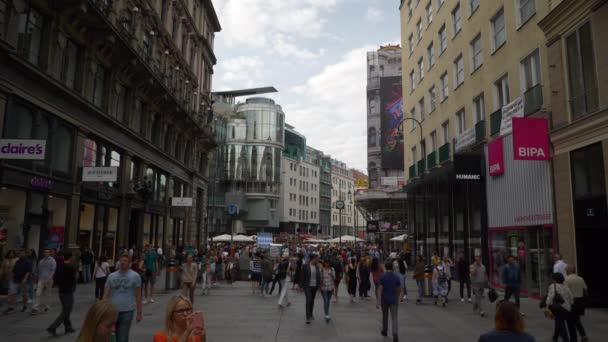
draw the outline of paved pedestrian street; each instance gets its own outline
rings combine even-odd
[[[253,296],[248,283],[239,282],[232,285],[222,284],[212,290],[210,295],[201,296],[198,290],[195,302],[195,309],[204,311],[208,342],[240,342],[261,341],[265,342],[334,341],[354,342],[361,341],[385,341],[380,335],[380,311],[375,308],[375,299],[350,303],[343,286],[338,303],[331,306],[331,322],[325,323],[321,295],[317,296],[314,314],[316,320],[309,325],[304,324],[304,294],[290,291],[292,306],[278,310],[276,288],[274,295],[265,297]],[[457,285],[451,293],[451,299],[446,308],[435,307],[428,298],[423,305],[415,305],[411,298],[399,308],[399,331],[400,341],[476,341],[478,335],[493,328],[493,308],[486,302],[487,317],[482,318],[473,314],[470,303],[462,303],[457,299]],[[63,335],[63,327],[58,328],[59,338],[52,338],[44,330],[55,318],[60,307],[56,302],[50,312],[34,316],[20,312],[0,317],[0,341],[75,341],[86,312],[93,302],[93,285],[80,285],[77,290],[75,307],[72,319],[77,332],[73,335]],[[150,341],[154,333],[163,327],[166,301],[178,291],[160,291],[154,304],[145,304],[142,322],[133,324],[131,331],[131,341]],[[554,323],[544,318],[536,300],[522,299],[522,309],[526,316],[528,331],[539,341],[550,341]],[[608,310],[590,309],[583,320],[591,341],[603,341],[602,336],[608,336]],[[409,288],[413,289],[415,285],[410,281]]]

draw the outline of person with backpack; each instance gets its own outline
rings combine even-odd
[[[441,305],[445,307],[447,303],[448,285],[448,272],[444,264],[439,257],[434,258],[434,264],[435,266],[433,270],[432,280],[433,288],[433,294],[435,298],[435,305]]]
[[[574,298],[569,288],[564,284],[565,278],[562,273],[557,272],[552,274],[553,283],[549,286],[545,304],[554,317],[554,331],[552,340],[557,342],[559,337],[561,337],[563,341],[570,341],[566,325],[572,328],[574,328],[573,320],[571,318],[571,311]]]

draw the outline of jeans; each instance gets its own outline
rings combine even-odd
[[[572,342],[576,342],[578,341],[577,330],[581,337],[586,337],[586,333],[584,328],[580,319],[582,317],[578,314],[576,313],[572,313],[570,314],[570,318],[568,321],[568,328],[570,335],[570,341]]]
[[[473,311],[477,313],[483,311],[482,306],[485,288],[485,283],[480,283],[482,284],[473,284],[473,292],[474,296],[473,305]]]
[[[424,281],[423,279],[421,280],[416,280],[418,293],[418,299],[421,300],[424,296]]]
[[[512,295],[514,297],[516,306],[519,308],[520,306],[520,289],[521,288],[517,287],[506,286],[505,289],[505,295],[504,299],[505,301],[509,301]]]
[[[129,334],[132,321],[134,317],[134,311],[124,311],[119,313],[118,318],[115,325],[115,330],[116,342],[127,342],[129,339]]]
[[[61,305],[61,311],[59,315],[53,323],[49,327],[49,329],[55,330],[63,323],[66,331],[72,329],[72,324],[70,318],[74,303],[74,297],[73,293],[60,293],[59,297]]]
[[[324,312],[326,316],[329,316],[330,303],[333,292],[333,290],[328,290],[330,291],[323,290],[322,293],[322,295],[324,303]]]
[[[570,313],[564,309],[563,309],[558,312],[554,313],[554,330],[553,339],[556,340],[560,337],[562,338],[562,341],[569,342],[569,338],[568,333],[566,326],[568,322],[568,317]]]
[[[398,304],[388,304],[382,303],[381,307],[382,313],[382,333],[387,333],[388,325],[388,315],[390,309],[391,321],[392,335],[394,337],[398,336]]]
[[[42,306],[48,308],[49,299],[51,290],[53,284],[52,280],[39,280],[37,286],[36,297],[36,301],[33,309],[37,309]]]
[[[288,295],[288,289],[285,285],[285,283],[286,279],[280,279],[279,282],[279,287],[281,288],[279,297],[278,304],[279,305],[283,307],[287,306],[289,302]]]
[[[305,286],[304,291],[306,299],[306,318],[307,320],[311,319],[313,315],[314,303],[316,294],[318,290],[318,287],[314,286],[316,287]]]
[[[85,283],[89,283],[91,280],[91,264],[83,264],[82,267],[82,272],[83,282]]]
[[[466,285],[467,292],[467,296],[470,300],[471,296],[471,286],[470,279],[464,278],[466,279],[461,279],[459,280],[460,286],[460,297],[461,299],[464,298],[464,288]]]
[[[279,293],[281,292],[282,286],[281,281],[280,283],[280,279],[276,274],[273,280],[272,285],[270,290],[270,294],[272,294],[274,290],[276,284],[279,283]]]
[[[103,276],[105,277],[99,277],[95,279],[96,284],[95,291],[95,298],[101,300],[103,299],[104,291],[105,284],[107,279],[107,276]]]

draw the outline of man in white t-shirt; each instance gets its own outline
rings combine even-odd
[[[561,273],[566,279],[567,275],[567,264],[562,260],[561,255],[556,253],[555,255],[554,253],[554,258],[553,273]]]

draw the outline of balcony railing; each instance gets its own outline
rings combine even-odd
[[[446,143],[440,147],[439,150],[439,162],[442,163],[449,160],[450,158],[450,144],[448,143]]]
[[[481,120],[475,124],[475,128],[476,138],[475,143],[477,144],[483,142],[485,139],[486,131],[485,120]]]
[[[498,110],[491,114],[490,117],[490,135],[494,135],[500,132],[500,128],[502,119],[502,109],[498,109]]]
[[[419,175],[423,174],[425,172],[426,164],[425,166],[425,161],[424,159],[417,161],[417,171]]]
[[[543,103],[542,86],[538,84],[527,90],[524,94],[525,101],[524,108],[524,115],[527,116],[532,114],[536,112],[542,108]]]
[[[429,169],[430,169],[436,166],[437,164],[437,153],[438,152],[434,151],[427,155],[427,165]]]
[[[409,167],[409,178],[415,178],[416,176],[416,165],[414,164]]]

